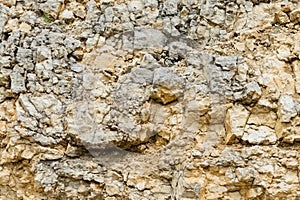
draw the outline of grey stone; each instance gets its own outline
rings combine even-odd
[[[135,0],[131,1],[128,5],[128,11],[132,13],[139,14],[144,8],[144,4],[143,0]]]
[[[86,19],[89,20],[97,20],[100,14],[100,10],[98,10],[96,2],[94,0],[90,0],[86,5]]]
[[[184,78],[180,77],[179,75],[167,68],[159,68],[154,70],[153,85],[153,90],[151,96],[151,97],[157,101],[162,103],[165,104],[172,102],[178,99],[183,96],[183,94],[185,86],[185,82]]]
[[[66,39],[66,35],[62,33],[56,32],[49,32],[48,35],[49,33],[49,37],[42,39],[46,41],[48,40],[51,45],[55,45],[52,47],[56,47],[53,50],[59,46],[57,45],[62,45],[64,42],[65,37]]]
[[[32,116],[38,119],[41,119],[43,117],[41,113],[39,113],[35,107],[31,102],[28,96],[29,95],[22,95],[24,94],[20,95],[19,100],[18,100],[20,104],[24,110],[24,111],[29,113]]]
[[[163,10],[164,14],[168,15],[172,15],[177,13],[177,8],[180,1],[178,0],[167,0],[163,2]]]
[[[204,1],[201,6],[202,6],[201,9],[200,15],[207,19],[216,24],[224,24],[225,22],[225,13],[224,9],[221,9],[216,6],[216,2],[212,0],[207,0],[209,1]]]
[[[30,97],[30,100],[38,112],[42,113],[43,111],[47,116],[51,116],[53,114],[59,114],[63,112],[63,106],[61,102],[53,95],[42,95],[44,96],[36,97]]]
[[[64,40],[64,45],[65,45],[68,52],[69,53],[70,53],[76,50],[81,44],[81,42],[80,41],[75,39],[71,37],[69,37]]]
[[[235,171],[236,175],[239,180],[239,181],[244,182],[252,182],[257,178],[258,172],[254,169],[250,167],[246,168],[237,168]]]
[[[47,59],[51,59],[51,51],[48,47],[44,46],[41,46],[37,48],[36,62],[41,62]]]
[[[177,60],[180,56],[180,58],[184,58],[188,52],[189,51],[191,50],[191,46],[190,48],[186,43],[182,42],[180,42],[176,41],[178,42],[173,42],[168,45],[169,47],[169,56],[172,57],[177,58]]]
[[[1,35],[4,29],[4,27],[8,19],[8,14],[9,10],[8,7],[7,7],[2,4],[0,4],[0,11],[1,9],[0,18],[0,33]]]
[[[36,64],[35,69],[37,76],[43,80],[49,80],[52,76],[53,64],[51,60],[44,60],[43,62],[39,63]]]
[[[246,95],[252,99],[253,100],[257,100],[261,97],[262,93],[261,89],[257,82],[253,81],[249,83],[248,83],[246,87]]]
[[[34,25],[36,22],[37,16],[35,12],[31,11],[27,11],[26,14],[25,12],[21,19],[21,21],[25,22],[31,25]]]
[[[237,100],[241,101],[245,104],[249,104],[256,103],[260,98],[262,94],[261,88],[260,87],[256,81],[252,81],[246,85],[243,91],[241,91],[234,93],[234,97],[236,101]]]
[[[238,57],[236,56],[219,56],[217,57],[216,57],[215,61],[216,65],[218,65],[222,67],[222,70],[227,70],[225,71],[235,69],[237,67]]]
[[[158,1],[156,0],[143,0],[144,3],[146,7],[157,8],[158,6]]]
[[[86,13],[85,6],[77,2],[71,2],[70,5],[70,11],[71,9],[74,13],[74,15],[82,19],[84,19],[86,15]]]
[[[299,68],[299,13],[296,0],[277,1],[261,0],[180,0],[130,0],[80,0],[76,1],[48,0],[25,1],[21,0],[0,0],[0,195],[0,199],[130,199],[134,200],[191,199],[297,199],[300,193],[297,169],[298,160],[297,144],[300,140]]]
[[[11,84],[11,89],[13,93],[18,93],[25,92],[26,90],[25,83],[25,79],[23,75],[21,73],[17,72],[13,72],[10,76]]]
[[[84,70],[84,66],[81,64],[73,63],[75,64],[71,64],[70,69],[71,67],[71,70],[78,73],[83,71]]]
[[[149,69],[140,68],[136,68],[131,71],[130,77],[132,80],[132,82],[137,83],[143,85],[148,85],[152,84],[153,78],[153,71],[147,70]]]
[[[17,55],[16,58],[19,63],[24,64],[27,62],[33,61],[32,60],[32,55],[33,57],[32,50],[30,49],[21,48],[19,47],[17,51]]]
[[[136,49],[144,49],[163,48],[165,45],[167,41],[167,39],[165,35],[160,31],[156,29],[146,28],[143,29],[134,31],[134,37],[132,43],[135,46],[132,46]]]

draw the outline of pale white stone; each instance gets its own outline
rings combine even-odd
[[[281,122],[288,122],[294,117],[297,115],[297,111],[295,107],[295,103],[292,97],[287,95],[282,95],[279,100],[279,109],[278,114],[280,118]]]
[[[261,126],[257,127],[253,126],[247,126],[243,135],[242,140],[249,142],[251,144],[273,144],[277,141],[277,137],[275,131],[272,129],[266,126]]]

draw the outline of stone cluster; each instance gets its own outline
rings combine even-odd
[[[300,199],[299,174],[300,108],[300,3],[296,0],[129,0],[0,0],[0,199],[42,199],[168,200],[261,199]]]

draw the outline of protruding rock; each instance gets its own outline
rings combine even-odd
[[[154,71],[153,86],[153,93],[152,91],[151,97],[157,101],[162,103],[165,104],[172,102],[176,100],[181,96],[183,95],[184,86],[185,82],[183,78],[178,75],[174,72],[166,68],[159,68]]]
[[[262,93],[261,89],[257,82],[253,81],[246,85],[245,90],[234,94],[234,98],[237,100],[241,101],[245,104],[249,104],[256,103],[259,99],[261,97]]]
[[[233,143],[236,138],[240,138],[243,136],[244,130],[245,127],[250,114],[251,113],[247,110],[241,105],[237,105],[227,111],[226,119],[225,121],[226,133],[227,131],[226,142],[228,144]]]
[[[165,2],[164,0],[163,6],[163,10],[164,14],[169,15],[171,15],[177,13],[177,8],[179,1],[180,0],[166,0]]]
[[[246,96],[252,100],[252,101],[256,101],[261,97],[262,93],[261,89],[257,82],[253,81],[249,83],[248,83],[246,87]]]
[[[72,11],[65,9],[60,15],[60,19],[67,21],[65,22],[70,22],[70,21],[74,20],[74,15]]]
[[[246,126],[246,127],[242,140],[249,142],[251,144],[274,144],[277,140],[277,138],[274,129],[272,129],[266,126],[258,126],[260,127],[252,126]]]
[[[25,78],[21,73],[20,68],[16,67],[14,68],[16,69],[14,69],[12,74],[10,75],[11,83],[11,89],[13,93],[19,93],[24,92],[26,91],[25,82]]]
[[[78,48],[79,47],[81,43],[80,41],[75,39],[71,37],[69,37],[65,39],[64,42],[65,45],[67,49],[68,53],[70,53],[76,50],[76,48]]]
[[[28,33],[30,33],[32,27],[28,24],[23,22],[24,23],[21,23],[19,27],[20,29],[20,31]]]
[[[37,64],[39,62],[41,62],[47,59],[51,59],[51,51],[48,47],[44,46],[41,46],[37,48],[36,60]]]
[[[300,22],[300,9],[296,9],[294,10],[289,14],[290,16],[290,20],[295,23],[296,23]]]
[[[280,24],[285,24],[290,22],[290,20],[287,14],[281,11],[275,14],[275,18],[276,22],[278,22]]]
[[[44,14],[48,15],[53,18],[56,19],[58,16],[59,11],[61,6],[63,2],[60,0],[48,0],[44,3],[40,4],[40,9],[42,10]]]
[[[217,65],[222,67],[222,70],[226,71],[234,69],[237,67],[238,57],[236,56],[218,56],[215,61],[216,65]]]
[[[284,95],[280,97],[279,102],[279,107],[278,114],[281,121],[282,122],[290,122],[291,118],[295,117],[297,115],[297,111],[295,107],[295,103],[292,97],[287,95]]]

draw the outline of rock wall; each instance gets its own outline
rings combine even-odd
[[[157,200],[196,200],[300,199],[299,169],[300,115],[300,3],[296,0],[116,0],[0,0],[0,199],[11,200],[19,199],[30,200],[54,199]]]

